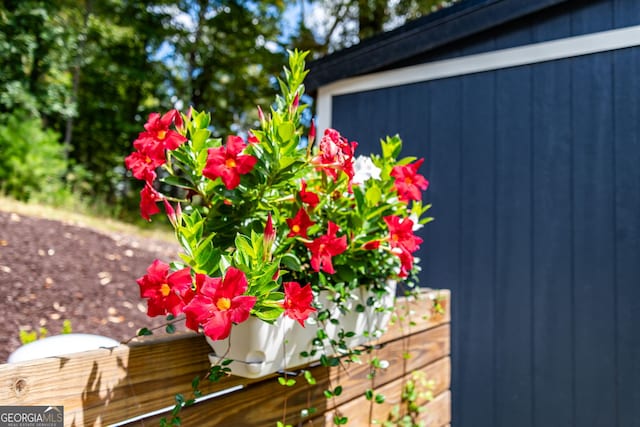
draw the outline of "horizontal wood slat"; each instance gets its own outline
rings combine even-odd
[[[119,422],[173,405],[175,393],[191,396],[191,380],[206,372],[209,366],[208,355],[210,348],[202,336],[195,334],[180,334],[161,338],[144,338],[119,347],[13,364],[0,365],[0,405],[63,405],[65,409],[65,425],[84,426],[100,426]],[[311,388],[301,376],[294,387],[281,387],[273,376],[260,379],[248,379],[232,376],[215,383],[201,382],[201,390],[204,395],[234,387],[242,387],[240,391],[198,403],[195,407],[185,409],[181,415],[186,425],[267,425],[281,418],[284,397],[287,396],[288,423],[294,423],[293,418],[299,419],[299,412],[311,402],[318,410],[316,416],[359,397],[371,384],[366,378],[369,371],[367,354],[363,354],[361,365],[350,364],[347,369],[315,367],[309,367],[319,384]],[[439,395],[449,388],[450,364],[448,357],[450,353],[448,291],[433,291],[416,301],[400,298],[396,305],[397,318],[388,331],[376,344],[375,357],[388,360],[392,368],[378,373],[372,383],[376,387],[391,384],[412,370],[421,369],[433,376]],[[325,388],[339,383],[345,390],[339,398],[327,402],[322,393]],[[444,314],[431,314],[431,300],[437,292],[447,309]],[[144,425],[156,425],[160,415],[146,419]],[[407,319],[407,306],[413,313]]]
[[[383,421],[387,420],[392,407],[396,404],[401,404],[400,399],[400,395],[403,383],[401,379],[381,388],[378,392],[384,394],[386,398],[392,399],[394,403],[372,404],[363,397],[352,401],[348,405],[344,405],[339,408],[340,416],[348,417],[349,425],[358,426],[366,426],[371,425],[369,420],[375,420],[374,425],[382,425]],[[416,419],[423,422],[425,426],[432,427],[442,427],[449,424],[451,420],[451,395],[449,389],[435,396],[431,401],[424,403],[423,412]],[[334,425],[333,418],[335,411],[327,411],[324,416],[323,425],[331,426]]]

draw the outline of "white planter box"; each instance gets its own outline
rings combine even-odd
[[[281,317],[272,325],[253,317],[242,323],[232,327],[230,335],[227,339],[215,341],[206,338],[214,351],[209,356],[212,365],[226,359],[234,360],[229,366],[233,374],[247,378],[256,378],[318,360],[322,354],[331,355],[335,353],[330,346],[317,352],[314,357],[304,357],[299,354],[304,351],[311,352],[313,341],[320,325],[315,324],[315,316],[311,316],[304,328],[295,321],[287,317]],[[340,331],[354,332],[355,336],[345,340],[350,347],[361,345],[373,339],[370,334],[379,333],[385,329],[391,316],[391,310],[380,311],[373,307],[366,307],[365,311],[360,313],[353,310],[346,314],[341,314],[335,304],[324,302],[331,308],[332,318],[340,319],[339,325],[334,325],[327,321],[323,328],[329,337],[336,339]],[[396,283],[389,281],[388,292],[378,307],[392,308],[395,296]],[[352,308],[360,303],[364,306],[370,294],[362,289],[359,299],[352,302]]]

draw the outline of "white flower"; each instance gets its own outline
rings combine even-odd
[[[413,214],[410,214],[409,219],[411,219],[413,223],[412,231],[414,231],[414,232],[424,227],[423,226],[423,225],[419,223],[419,219],[417,215],[415,213],[411,213]]]
[[[356,158],[354,164],[354,168],[355,174],[352,181],[355,184],[361,184],[371,178],[380,179],[380,175],[381,171],[377,166],[375,166],[370,157],[361,155]]]

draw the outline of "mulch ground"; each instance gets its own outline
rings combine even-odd
[[[100,232],[81,226],[0,211],[0,299],[3,303],[3,324],[0,334],[0,363],[4,363],[11,352],[20,346],[19,329],[36,330],[43,326],[52,334],[60,333],[64,320],[70,320],[73,332],[99,334],[122,342],[134,336],[138,328],[162,325],[164,318],[149,319],[146,315],[146,304],[140,297],[136,279],[146,273],[147,266],[156,258],[166,261],[174,260],[178,247],[169,243],[134,236]]]

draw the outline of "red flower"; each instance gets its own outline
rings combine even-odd
[[[354,175],[354,153],[357,146],[356,142],[349,143],[347,139],[341,136],[339,132],[334,129],[326,129],[319,145],[319,154],[313,159],[313,163],[324,170],[326,174],[335,180],[337,179],[338,171],[342,171],[349,177],[349,187]]]
[[[290,231],[286,237],[291,237],[300,236],[307,239],[307,230],[310,226],[314,224],[311,220],[304,208],[300,208],[295,217],[291,219],[285,219],[290,229]]]
[[[248,139],[247,139],[250,144],[257,144],[261,141],[252,133],[254,132],[249,131],[248,134]]]
[[[153,182],[156,177],[156,168],[167,162],[164,157],[161,159],[153,158],[147,154],[137,151],[135,151],[125,158],[125,165],[127,169],[132,171],[133,175],[136,179],[143,180],[149,183]]]
[[[137,282],[140,288],[140,297],[148,299],[147,314],[151,317],[170,313],[175,316],[180,314],[190,296],[192,280],[188,267],[169,274],[169,265],[156,259],[147,269],[147,274],[138,279]]]
[[[225,147],[211,148],[208,149],[208,156],[205,168],[203,170],[203,175],[213,180],[220,177],[228,190],[236,188],[240,182],[240,175],[250,173],[258,159],[253,156],[240,154],[246,146],[241,138],[237,136],[229,136]]]
[[[150,216],[154,215],[161,212],[156,203],[163,200],[163,197],[147,182],[144,187],[140,193],[140,212],[142,217],[148,221],[150,221]]]
[[[410,200],[421,200],[422,198],[421,190],[427,190],[429,182],[421,175],[416,172],[424,161],[424,157],[411,164],[404,166],[394,166],[390,174],[391,176],[395,178],[394,186],[398,194],[399,200],[407,202]]]
[[[299,193],[302,202],[307,204],[315,208],[319,202],[319,196],[315,193],[306,191],[307,186],[306,181],[302,180],[301,185],[301,189]]]
[[[162,117],[157,113],[151,113],[147,122],[144,126],[146,131],[139,134],[138,139],[135,140],[133,144],[137,151],[134,152],[125,159],[125,164],[127,169],[131,170],[136,179],[144,180],[151,184],[156,176],[155,169],[160,166],[166,163],[166,157],[165,150],[174,150],[187,140],[184,136],[173,130],[168,128],[175,122],[178,127],[181,127],[183,123],[178,111],[174,109],[168,112]]]
[[[146,124],[144,126],[146,132],[142,132],[139,136],[136,142],[140,145],[152,144],[167,150],[174,150],[187,140],[184,136],[173,130],[168,128],[175,122],[176,126],[181,127],[183,123],[180,115],[178,111],[174,109],[161,116],[157,113],[151,113]]]
[[[380,240],[372,240],[363,244],[363,249],[368,250],[374,250],[379,248],[381,243]]]
[[[313,300],[313,296],[310,284],[302,286],[297,282],[283,282],[285,297],[282,305],[285,311],[285,315],[297,321],[304,327],[304,321],[308,318],[311,313],[317,310],[311,306]]]
[[[401,266],[398,276],[402,278],[407,277],[409,272],[413,269],[413,255],[407,250],[400,246],[392,249],[391,252],[400,258]]]
[[[418,249],[423,240],[419,237],[413,234],[413,221],[409,218],[403,218],[396,216],[386,216],[382,219],[386,222],[389,229],[389,240],[392,247],[401,247],[412,253]]]
[[[339,238],[335,235],[340,228],[334,223],[329,220],[327,234],[319,237],[312,242],[306,244],[307,248],[312,252],[312,257],[310,262],[313,269],[318,273],[321,269],[327,273],[331,274],[335,273],[332,263],[332,257],[342,253],[346,250],[347,246],[346,237],[344,236]]]
[[[198,288],[198,292],[191,302],[184,307],[184,311],[187,317],[189,325],[199,324],[203,326],[204,334],[214,340],[220,340],[228,337],[233,323],[240,323],[247,320],[256,301],[256,296],[242,295],[247,289],[248,285],[245,273],[233,267],[229,267],[225,274],[224,278],[214,278],[208,277],[200,278],[202,285]]]
[[[401,266],[401,270],[399,274],[400,277],[407,277],[408,273],[413,267],[413,257],[412,253],[418,249],[423,240],[419,237],[413,234],[413,221],[407,217],[403,219],[397,216],[387,216],[382,219],[387,223],[389,230],[389,241],[392,248],[391,252],[400,258]]]

